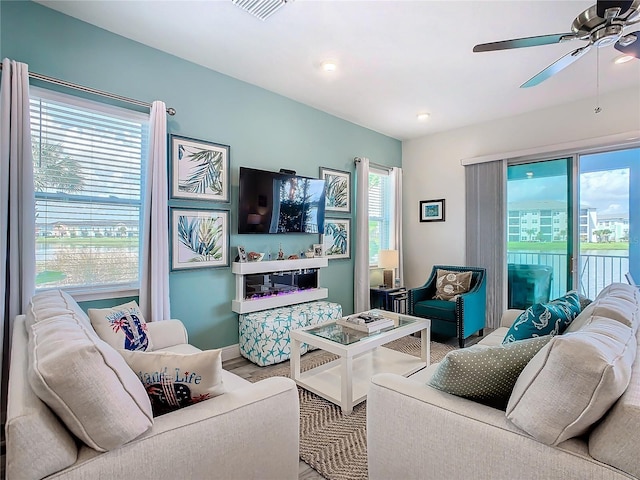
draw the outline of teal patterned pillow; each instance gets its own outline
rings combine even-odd
[[[521,372],[538,351],[550,341],[551,336],[544,336],[513,342],[507,345],[488,346],[484,345],[474,345],[470,347],[449,352],[442,361],[427,384],[435,388],[457,396],[468,398],[501,409],[505,408],[515,384]]]
[[[556,335],[562,333],[581,311],[580,301],[577,292],[572,291],[563,296],[551,301],[547,303],[541,303],[535,304],[525,310],[514,322],[508,331],[502,343],[507,344],[519,340],[547,335]]]

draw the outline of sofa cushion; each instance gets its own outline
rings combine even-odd
[[[65,315],[44,320],[34,324],[29,331],[29,382],[36,395],[52,409],[75,435],[90,447],[99,451],[112,450],[132,440],[150,428],[153,423],[152,411],[148,396],[137,377],[117,351]]]
[[[7,397],[7,418],[5,430],[6,438],[6,479],[44,478],[73,464],[77,460],[78,451],[76,440],[52,410],[36,396],[29,384],[28,377],[28,339],[23,315],[15,318],[12,341],[10,369]]]
[[[603,289],[593,302],[589,304],[571,324],[567,329],[567,332],[574,332],[579,330],[590,323],[594,317],[606,317],[620,322],[632,328],[634,332],[637,332],[640,321],[640,314],[639,310],[640,300],[640,292],[632,286],[624,284],[611,284]]]
[[[137,375],[144,386],[151,401],[154,415],[158,416],[214,397],[223,394],[226,390],[222,378],[222,365],[221,350],[217,349],[187,354],[168,352],[145,352],[121,350],[124,359]]]
[[[531,306],[518,316],[511,326],[502,343],[508,343],[537,336],[552,335],[563,333],[570,323],[577,317],[580,312],[580,301],[577,292],[570,292],[565,295],[546,303],[538,303]]]
[[[455,298],[456,296],[469,291],[471,283],[472,275],[472,271],[459,272],[437,269],[436,278],[436,293],[433,299],[444,300],[450,300]]]
[[[555,336],[525,367],[515,385],[507,406],[506,415],[513,423],[541,442],[550,445],[556,445],[565,440],[585,433],[593,424],[599,420],[624,392],[629,383],[637,346],[635,336],[631,328],[618,321],[602,317],[598,317],[579,331]]]
[[[590,434],[588,445],[590,455],[597,460],[625,471],[636,478],[640,478],[640,465],[638,461],[638,447],[640,440],[640,349],[638,349],[630,383],[625,392]]]
[[[99,309],[88,309],[89,316],[93,327],[99,336],[110,345],[117,349],[148,351],[154,350],[150,337],[147,333],[147,326],[144,318],[136,302],[131,301],[124,304],[109,308]]]
[[[25,319],[27,332],[33,324],[52,317],[62,315],[70,315],[79,324],[91,331],[91,323],[87,315],[69,294],[58,289],[41,292],[33,296],[25,313]]]
[[[449,352],[439,364],[428,385],[451,394],[471,399],[500,408],[504,408],[518,377],[525,366],[541,348],[549,342],[552,336],[544,336],[513,342],[506,345],[489,346],[483,345],[476,345],[466,348]]]
[[[414,315],[426,318],[436,318],[439,320],[444,320],[456,323],[456,318],[455,312],[456,304],[457,303],[444,300],[424,300],[416,303],[414,306]]]

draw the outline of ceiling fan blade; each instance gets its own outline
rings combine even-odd
[[[556,34],[530,37],[480,44],[473,47],[473,52],[480,52],[500,50],[511,49],[543,45],[554,44],[564,40],[570,40],[578,37],[573,32]]]
[[[591,49],[591,45],[587,45],[567,54],[540,72],[519,87],[522,88],[528,88],[539,84],[570,65],[576,61],[584,55]]]
[[[640,59],[640,31],[636,31],[628,34],[622,39],[615,43],[614,48],[619,51],[626,55],[630,55],[636,58]],[[636,37],[636,40],[629,44],[624,46],[619,43],[630,37],[631,35]]]
[[[633,4],[633,0],[598,0],[596,6],[596,12],[599,18],[606,18],[606,10],[612,8],[620,8],[620,12],[616,16],[620,16],[625,14]]]

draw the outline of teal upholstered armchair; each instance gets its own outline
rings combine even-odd
[[[431,319],[431,332],[450,337],[457,337],[461,348],[465,346],[465,340],[477,331],[482,337],[486,322],[486,269],[479,267],[475,267],[440,265],[434,265],[430,276],[424,286],[409,290],[409,314],[415,316]],[[436,293],[436,274],[438,269],[456,272],[473,272],[469,292],[458,295],[455,301],[433,299]]]

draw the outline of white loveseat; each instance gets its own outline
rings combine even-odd
[[[638,289],[625,284],[614,284],[604,289],[592,304],[584,309],[564,334],[556,337],[536,354],[519,376],[505,412],[428,386],[427,382],[439,364],[435,364],[409,378],[391,374],[373,376],[367,400],[367,434],[369,477],[373,480],[395,478],[410,479],[563,479],[637,479],[640,475],[640,358],[637,348],[640,298]],[[576,428],[589,415],[588,410],[599,402],[598,397],[610,393],[611,388],[605,387],[605,376],[611,374],[630,379],[625,391],[600,420],[577,436],[556,442],[543,442],[517,426],[507,416],[515,395],[521,395],[529,388],[539,387],[546,374],[559,364],[551,352],[564,342],[577,340],[596,327],[604,334],[597,339],[587,339],[585,344],[590,356],[608,360],[602,377],[594,379],[595,389],[585,389],[589,396],[578,401],[579,394],[563,400],[563,388],[584,373],[580,368],[573,369],[571,359],[559,373],[558,383],[536,398],[537,402],[521,403],[527,410],[519,413],[519,421],[530,413],[523,425],[536,435],[540,426],[554,420],[559,412],[572,409],[581,401],[585,401],[584,413],[569,420],[564,434]],[[484,345],[499,345],[510,325],[521,311],[509,310],[503,315],[502,326],[480,341]],[[619,355],[607,353],[607,341],[625,330],[626,339]],[[577,358],[573,365],[584,366],[584,360]]]
[[[297,389],[293,381],[283,377],[270,378],[253,384],[227,371],[221,373],[227,393],[149,420],[149,427],[138,436],[119,447],[100,452],[81,442],[39,397],[31,389],[28,373],[35,354],[29,350],[28,334],[25,326],[35,321],[69,330],[70,336],[85,336],[90,343],[87,351],[99,350],[104,357],[118,353],[98,338],[87,316],[70,296],[61,291],[51,291],[34,296],[28,312],[15,319],[11,355],[6,428],[6,474],[8,480],[27,480],[44,478],[67,479],[147,479],[170,478],[193,479],[293,479],[298,477],[299,449],[299,403]],[[176,320],[148,323],[148,332],[153,340],[154,350],[192,353],[200,351],[188,343],[187,333],[182,323]],[[116,377],[130,377],[131,372],[112,370]],[[65,340],[58,337],[56,349],[65,350]],[[107,434],[110,427],[109,418],[101,421]],[[114,401],[122,400],[114,394]]]

